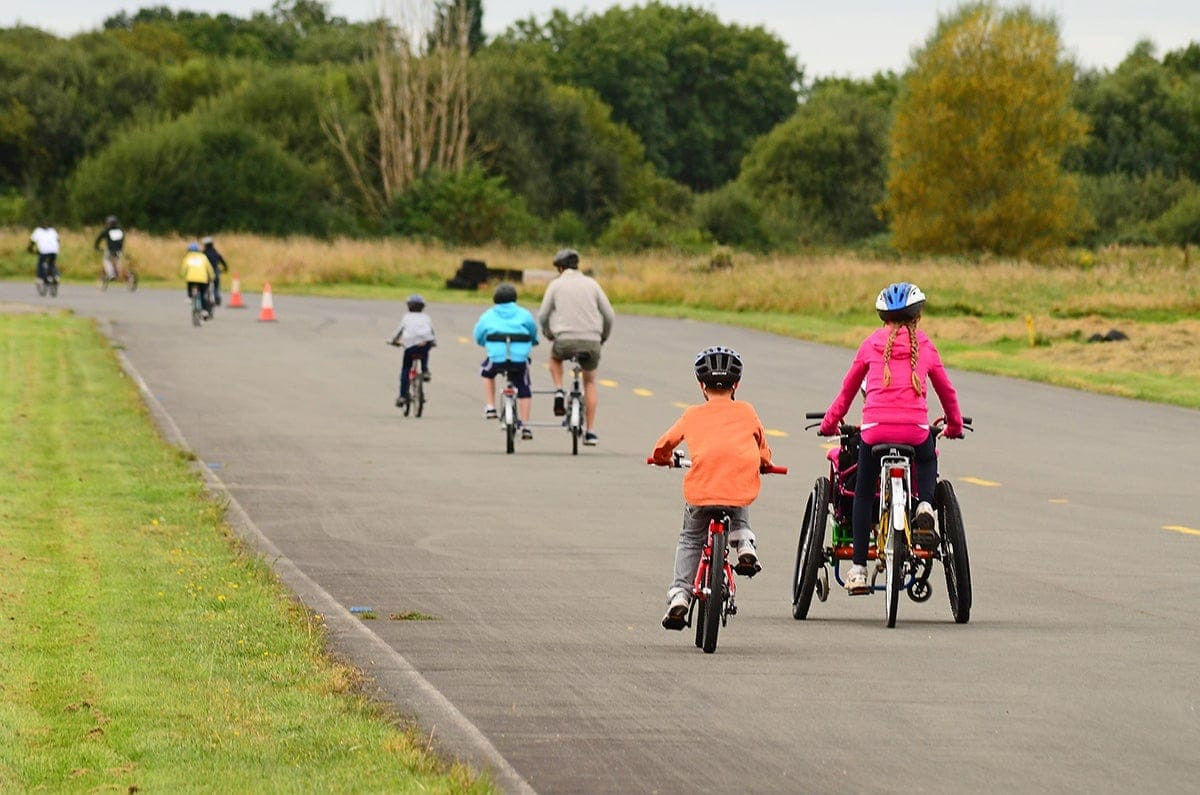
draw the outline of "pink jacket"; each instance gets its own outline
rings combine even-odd
[[[860,346],[843,382],[841,390],[827,411],[821,425],[822,435],[834,435],[865,378],[866,396],[862,414],[862,439],[869,444],[891,442],[917,445],[928,437],[927,379],[932,385],[946,414],[946,437],[962,436],[962,417],[955,390],[946,372],[936,348],[924,332],[917,330],[918,353],[916,373],[923,393],[917,395],[912,384],[911,352],[908,328],[901,327],[895,337],[888,367],[891,372],[890,382],[886,387],[883,382],[885,348],[891,328],[886,324],[871,334]]]

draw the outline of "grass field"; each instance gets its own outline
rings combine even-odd
[[[1185,265],[1181,251],[1171,249],[1114,248],[1097,251],[1064,252],[1043,264],[989,259],[883,259],[843,252],[785,256],[732,255],[732,268],[713,270],[707,257],[685,257],[663,252],[629,255],[584,253],[584,266],[599,277],[619,311],[689,317],[759,328],[806,339],[853,347],[877,324],[870,307],[879,290],[891,281],[915,281],[931,296],[923,323],[951,366],[1136,398],[1200,408],[1200,357],[1193,353],[1200,327],[1200,265]],[[547,270],[553,252],[494,247],[454,249],[398,240],[345,240],[281,239],[229,234],[216,241],[246,290],[258,290],[266,280],[278,291],[399,300],[416,289],[432,300],[488,302],[489,296],[444,290],[444,283],[463,258],[484,259],[492,268]],[[187,240],[143,235],[134,231],[129,236],[129,250],[143,277],[178,286],[178,269]],[[92,233],[64,232],[62,263],[67,279],[91,280],[100,262],[91,249]],[[24,252],[27,232],[0,229],[0,275],[30,277],[34,258]],[[1128,342],[1097,344],[1086,340],[1116,327],[1129,337]],[[544,285],[532,282],[520,286],[522,304],[539,301]]]
[[[207,497],[185,454],[163,443],[113,354],[87,321],[64,315],[0,314],[0,410],[7,419],[0,444],[0,791],[160,791],[486,792],[491,788],[461,767],[444,765],[426,751],[425,740],[358,694],[356,670],[325,657],[322,622],[293,603],[260,559],[240,548],[222,521],[223,508]]]

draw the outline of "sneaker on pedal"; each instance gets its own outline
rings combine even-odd
[[[867,579],[867,569],[865,565],[851,565],[845,581],[845,588],[849,594],[854,595],[869,593],[869,587]]]
[[[762,570],[755,548],[751,542],[747,541],[740,544],[737,550],[737,561],[733,568],[737,574],[748,577],[752,577]]]
[[[598,442],[598,438],[596,434],[590,431],[589,431],[584,434],[583,440],[583,444],[587,446],[595,446]]]
[[[484,412],[484,416],[485,420],[494,420],[498,418],[498,414],[496,408],[493,406],[486,406]]]
[[[682,630],[686,625],[690,601],[686,593],[678,591],[671,598],[667,611],[662,620],[662,626],[669,630]]]
[[[937,536],[934,530],[935,524],[935,515],[930,503],[923,501],[917,505],[912,522],[913,543],[918,546],[930,548],[937,546]]]
[[[423,382],[431,382],[431,374],[429,370],[424,370],[421,375]]]
[[[395,402],[395,407],[402,408],[406,406],[408,402],[408,398],[404,396],[398,396]]]
[[[523,427],[521,430],[521,440],[533,440],[533,433],[531,429],[527,427]]]
[[[566,412],[565,401],[565,394],[564,390],[560,389],[555,391],[553,412],[555,416],[565,416]]]

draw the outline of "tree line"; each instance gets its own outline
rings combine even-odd
[[[665,246],[701,252],[719,244],[758,251],[851,244],[912,251],[1030,253],[1062,244],[1200,244],[1200,43],[1162,54],[1142,41],[1112,70],[1080,70],[1064,57],[1055,20],[1028,9],[971,2],[942,17],[904,74],[880,73],[866,80],[807,75],[776,34],[721,22],[711,11],[658,3],[522,21],[488,42],[482,34],[482,0],[429,0],[409,18],[348,23],[319,0],[278,0],[271,10],[244,18],[151,7],[110,17],[101,29],[64,39],[27,26],[0,30],[0,224],[93,224],[109,214],[151,232],[249,231],[282,235],[414,235],[458,243],[566,243],[628,250]]]

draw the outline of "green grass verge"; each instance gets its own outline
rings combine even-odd
[[[0,315],[0,411],[6,419],[0,448],[0,791],[188,790],[223,791],[486,792],[490,785],[427,754],[422,738],[359,693],[357,672],[325,656],[322,621],[296,605],[258,557],[239,547],[185,456],[157,436],[135,389],[93,328],[81,319],[60,315]]]

